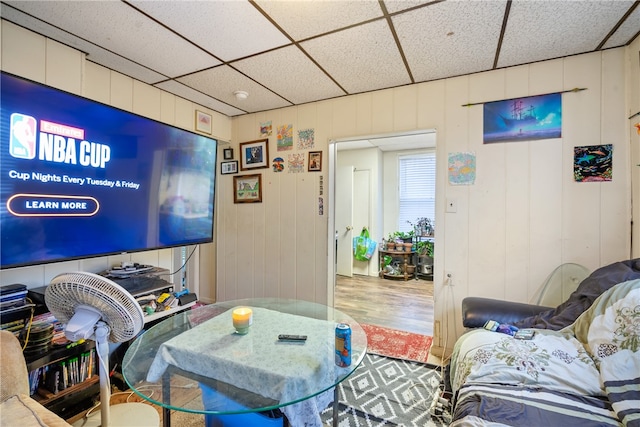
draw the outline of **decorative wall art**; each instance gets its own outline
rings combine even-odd
[[[288,154],[288,173],[299,173],[304,172],[304,154],[298,153]]]
[[[562,93],[543,95],[484,103],[484,144],[514,141],[523,141],[556,138],[562,137]]]
[[[227,162],[222,162],[221,165],[221,174],[234,174],[238,172],[238,161],[229,161]]]
[[[272,163],[273,171],[277,173],[284,171],[284,159],[281,157],[277,157],[273,159],[273,165]]]
[[[298,142],[297,147],[299,150],[310,149],[314,148],[314,129],[306,129],[298,131]]]
[[[289,151],[293,149],[293,125],[285,125],[283,126],[279,126],[277,132],[277,151]]]
[[[229,160],[233,159],[233,149],[231,148],[225,148],[223,151],[223,159],[225,160]]]
[[[246,175],[234,176],[234,203],[251,203],[262,202],[262,193],[261,174],[256,174],[252,175]]]
[[[449,153],[448,158],[448,176],[449,184],[454,185],[472,185],[475,183],[476,171],[476,158],[475,153],[469,152],[460,152],[456,153]]]
[[[609,144],[607,145],[586,146],[574,147],[574,179],[578,182],[599,182],[612,180],[612,161],[613,145]]]
[[[322,151],[312,151],[308,153],[308,171],[311,172],[320,172],[322,169]]]
[[[261,122],[260,125],[260,133],[261,137],[266,137],[271,136],[272,132],[272,123],[271,121],[267,121],[265,122]]]
[[[212,115],[196,110],[195,115],[195,126],[197,131],[204,133],[211,134],[212,132]]]
[[[240,169],[244,171],[253,169],[266,168],[268,167],[268,138],[259,140],[241,143],[239,144],[240,156]]]

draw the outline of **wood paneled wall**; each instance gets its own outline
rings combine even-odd
[[[631,256],[631,185],[629,135],[627,131],[625,61],[630,54],[623,48],[352,96],[233,118],[232,146],[259,138],[259,124],[271,120],[274,132],[269,141],[270,158],[290,153],[276,151],[276,127],[293,124],[294,134],[300,129],[315,128],[315,149],[328,152],[331,140],[434,128],[437,132],[438,180],[437,189],[435,290],[436,296],[436,317],[445,327],[435,344],[451,346],[461,331],[459,305],[468,294],[528,302],[554,268],[565,262],[577,262],[591,269]],[[334,231],[328,229],[332,206],[324,204],[324,216],[318,215],[318,173],[277,173],[263,168],[263,204],[233,204],[231,176],[220,179],[217,297],[227,299],[265,295],[330,301],[330,253],[327,241]],[[463,104],[558,92],[584,86],[586,91],[563,94],[563,136],[559,139],[483,145],[483,105],[467,107]],[[573,180],[573,150],[575,146],[614,144],[614,176],[612,182],[578,183]],[[447,183],[447,157],[452,152],[473,152],[477,157],[477,177],[474,186],[452,186]],[[335,183],[325,163],[322,174],[328,192]],[[456,213],[445,213],[445,200],[454,198],[459,206]],[[444,286],[444,270],[454,274],[453,287]]]

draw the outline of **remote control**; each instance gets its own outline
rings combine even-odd
[[[283,341],[306,341],[307,337],[306,335],[297,335],[281,334],[278,336],[278,340]]]

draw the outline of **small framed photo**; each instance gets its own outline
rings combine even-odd
[[[221,174],[233,174],[238,173],[238,161],[230,161],[226,162],[221,162]]]
[[[254,169],[267,168],[269,159],[268,148],[268,138],[259,140],[241,143],[239,144],[240,156],[240,167],[241,171]]]
[[[251,203],[262,202],[262,193],[261,174],[257,174],[253,175],[246,175],[234,176],[234,203]]]
[[[203,133],[212,134],[212,116],[202,111],[196,110],[195,115],[196,113],[195,120],[196,130]]]
[[[233,159],[233,149],[231,148],[225,148],[223,151],[223,156],[224,160],[229,160]]]
[[[308,155],[308,171],[310,172],[321,171],[322,169],[322,151],[311,151]]]

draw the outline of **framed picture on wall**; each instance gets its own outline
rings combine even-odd
[[[254,169],[267,168],[269,159],[268,148],[268,138],[259,140],[241,143],[239,144],[240,156],[240,169],[244,171]]]
[[[225,148],[223,151],[223,156],[224,160],[229,160],[233,159],[233,148]]]
[[[238,172],[238,161],[229,161],[227,162],[222,162],[221,165],[221,174],[234,174]]]
[[[313,151],[308,153],[308,171],[310,172],[317,171],[321,171],[322,169],[322,151]]]
[[[234,203],[251,203],[262,202],[262,195],[261,174],[257,174],[253,175],[248,175],[234,176]]]
[[[203,133],[212,134],[212,115],[196,110],[195,114],[196,114],[195,120],[196,130]]]

